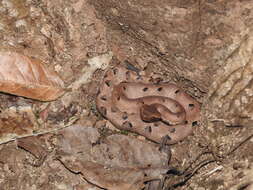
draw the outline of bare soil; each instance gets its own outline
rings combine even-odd
[[[56,140],[62,133],[54,133],[75,124],[97,128],[103,138],[111,135],[118,134],[145,141],[149,141],[134,134],[117,130],[96,111],[95,99],[100,81],[107,66],[111,66],[117,63],[133,65],[149,75],[164,81],[176,83],[202,104],[202,118],[194,130],[194,134],[183,141],[171,146],[171,158],[168,166],[176,171],[167,174],[162,189],[195,190],[248,190],[253,189],[253,127],[253,58],[253,2],[249,0],[168,0],[53,0],[0,0],[0,49],[15,51],[41,60],[58,73],[65,83],[67,91],[64,96],[53,102],[44,103],[7,94],[0,93],[0,190],[11,189],[100,189],[104,186],[97,185],[80,175],[80,171],[66,167],[69,163],[65,156],[74,162],[77,158],[67,152],[58,152]],[[22,139],[26,135],[38,140],[25,141],[22,145]],[[160,189],[147,183],[145,189]]]

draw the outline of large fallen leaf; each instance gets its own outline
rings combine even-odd
[[[54,155],[49,143],[52,137],[53,136],[49,134],[47,135],[18,139],[18,148],[16,142],[8,143],[4,145],[0,146],[0,190],[7,190],[11,189],[16,190],[81,190],[102,190],[99,188],[95,187],[84,180],[80,177],[75,174],[68,171],[59,161],[55,159]],[[31,142],[35,139],[35,143]]]
[[[57,146],[57,151],[56,155],[64,166],[74,173],[80,174],[89,182],[103,188],[110,190],[138,190],[142,188],[144,182],[153,179],[157,179],[168,170],[168,164],[170,157],[168,154],[159,151],[157,145],[147,142],[139,140],[135,138],[123,135],[112,135],[106,138],[101,139],[100,135],[96,129],[91,127],[76,126],[72,126],[61,130],[58,134]]]
[[[64,83],[55,72],[49,70],[44,64],[39,61],[25,56],[14,52],[0,52],[0,91],[16,95],[38,100],[45,101],[49,101],[54,100],[60,96],[64,93]]]

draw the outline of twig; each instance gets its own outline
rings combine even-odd
[[[195,175],[197,171],[201,169],[203,167],[211,163],[216,162],[216,160],[206,160],[202,162],[193,170],[193,172],[189,174],[184,176],[182,180],[177,183],[170,186],[169,186],[167,190],[175,189],[177,187],[184,185],[187,181],[191,179],[191,177]]]
[[[222,167],[221,165],[217,167],[203,175],[205,178],[205,176],[209,176],[216,172],[217,171],[221,171],[223,169],[223,165]]]
[[[228,155],[230,155],[235,151],[241,146],[248,141],[253,137],[253,134],[251,134],[251,135],[241,142],[236,146],[233,148],[232,147],[232,151],[231,149],[227,154]]]
[[[188,167],[184,170],[183,174],[184,174],[188,171],[186,170],[190,170],[188,169],[191,168],[194,162],[195,163],[198,159],[199,161],[200,157],[202,157],[204,155],[208,154],[212,154],[213,156],[213,153],[209,151],[205,151],[207,152],[203,152],[196,157],[195,160],[190,163]]]
[[[38,136],[50,133],[54,133],[58,131],[68,127],[74,124],[78,119],[79,118],[74,118],[76,119],[71,120],[69,123],[62,126],[58,128],[44,131],[39,132],[31,134],[19,136],[18,137],[14,137],[11,139],[1,142],[0,141],[0,145],[9,143],[10,142],[15,141],[19,139],[25,138],[27,137]]]

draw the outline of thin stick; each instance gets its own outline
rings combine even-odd
[[[233,149],[226,154],[229,155],[230,155],[235,151],[241,146],[248,141],[253,137],[253,134],[251,134],[251,135],[241,142],[236,146],[233,148],[231,148]]]

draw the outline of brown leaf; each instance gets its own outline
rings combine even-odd
[[[43,63],[39,61],[14,52],[0,52],[0,91],[12,94],[42,101],[51,101],[56,99],[64,93],[64,83],[55,72],[49,70]]]
[[[62,164],[72,172],[82,174],[85,179],[91,183],[103,188],[110,190],[129,190],[127,189],[136,190],[141,189],[144,182],[153,179],[159,179],[162,173],[167,173],[170,156],[163,152],[159,152],[157,145],[143,141],[141,141],[135,138],[123,135],[114,135],[101,139],[97,129],[91,127],[75,126],[71,126],[59,132],[57,144],[57,151],[56,155]]]
[[[17,139],[17,146],[29,152],[35,157],[38,159],[43,160],[43,158],[45,158],[47,154],[46,149],[43,147],[45,146],[42,140],[40,140],[38,136],[29,136],[31,137],[26,137]]]
[[[22,137],[24,136],[31,135],[39,129],[38,123],[31,107],[25,107],[20,106],[20,107],[5,109],[7,110],[1,110],[0,117],[0,144],[7,142],[18,137]]]

